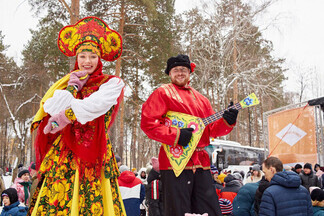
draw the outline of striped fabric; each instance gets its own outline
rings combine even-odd
[[[232,213],[233,209],[233,207],[231,201],[227,200],[229,199],[220,198],[219,200],[219,204],[221,209],[221,211],[223,215],[230,214]]]

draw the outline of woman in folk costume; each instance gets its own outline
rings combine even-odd
[[[31,127],[32,131],[38,128],[35,144],[36,154],[36,163],[41,178],[30,205],[29,215],[85,215],[102,215],[106,216],[117,215],[126,215],[124,208],[117,181],[119,173],[108,135],[108,131],[117,113],[119,102],[123,98],[124,83],[119,77],[103,74],[101,58],[107,61],[113,61],[120,57],[122,50],[122,37],[115,31],[111,30],[105,22],[95,17],[85,17],[74,25],[64,27],[59,33],[58,44],[60,50],[67,56],[77,56],[74,70],[52,85],[45,95],[40,104],[40,108],[36,115]]]

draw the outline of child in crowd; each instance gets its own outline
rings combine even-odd
[[[16,189],[12,188],[7,188],[9,189],[4,190],[1,195],[2,202],[4,206],[0,216],[26,216],[28,207],[25,207],[19,206],[18,195]]]
[[[19,202],[24,203],[27,207],[29,203],[30,193],[31,184],[30,179],[30,173],[28,169],[24,168],[22,168],[20,172],[19,170],[18,177],[17,179],[16,177],[14,184],[10,187],[15,189],[17,189],[16,190],[18,194],[18,198]]]
[[[319,188],[315,188],[317,189],[313,189],[311,193],[311,197],[313,209],[314,216],[324,216],[324,191]]]

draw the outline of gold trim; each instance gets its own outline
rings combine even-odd
[[[163,84],[165,85],[160,86],[164,89],[167,96],[180,102],[181,103],[183,103],[183,101],[176,89],[172,84]]]
[[[175,147],[177,144],[179,140],[180,134],[180,129],[179,128],[175,128],[177,129],[177,133],[175,141],[173,146]]]

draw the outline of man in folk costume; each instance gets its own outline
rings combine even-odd
[[[126,216],[117,181],[119,173],[115,158],[109,138],[108,131],[114,120],[117,113],[119,103],[123,96],[124,84],[119,77],[103,74],[102,70],[103,66],[101,60],[113,61],[120,57],[122,50],[122,39],[118,32],[111,30],[105,22],[96,17],[87,17],[80,20],[74,25],[66,26],[60,31],[58,39],[58,46],[61,52],[68,56],[76,56],[76,60],[74,70],[52,85],[43,98],[40,104],[40,108],[37,113],[31,127],[32,131],[38,128],[35,144],[36,154],[36,164],[40,177],[40,181],[33,197],[29,211],[29,215],[92,215]]]
[[[234,109],[230,109],[229,111],[225,111],[222,118],[209,125],[206,127],[200,140],[190,159],[181,173],[177,178],[174,172],[164,149],[161,145],[159,156],[159,163],[163,188],[163,198],[165,213],[168,216],[182,216],[186,213],[196,213],[200,214],[207,213],[211,216],[222,215],[218,202],[218,198],[214,189],[210,171],[210,162],[208,154],[203,148],[209,145],[209,141],[210,137],[216,137],[228,134],[233,128],[236,122],[238,111]],[[150,138],[170,146],[175,147],[187,148],[193,132],[195,132],[193,128],[181,128],[170,127],[165,121],[163,117],[169,111],[175,111],[199,117],[206,117],[215,114],[208,99],[189,86],[190,75],[194,70],[195,65],[191,63],[187,55],[177,55],[179,56],[169,58],[165,72],[171,78],[171,83],[163,85],[154,91],[143,105],[142,110],[141,128]]]

